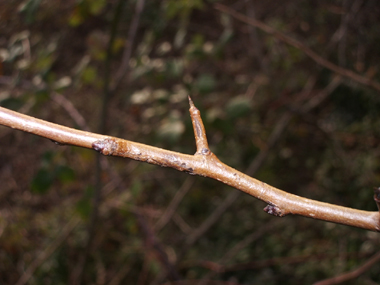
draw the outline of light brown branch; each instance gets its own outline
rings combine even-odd
[[[67,144],[94,149],[105,155],[120,156],[165,167],[169,167],[195,175],[205,176],[222,182],[270,204],[266,208],[267,212],[277,216],[284,216],[288,214],[294,214],[316,219],[352,226],[374,231],[380,231],[380,213],[354,209],[312,200],[288,193],[246,175],[224,164],[210,151],[203,153],[203,147],[199,156],[199,148],[205,146],[206,140],[197,140],[197,153],[193,155],[183,154],[117,138],[73,129],[48,122],[25,115],[0,107],[0,124],[16,129],[35,134],[52,140],[60,144]],[[192,113],[192,119],[196,121],[201,119]],[[200,137],[205,137],[205,133],[201,133]]]
[[[249,25],[255,26],[256,27],[264,32],[272,35],[278,39],[302,51],[313,60],[318,64],[340,75],[350,79],[354,81],[363,85],[368,86],[380,92],[380,83],[376,82],[371,79],[356,73],[352,71],[338,66],[322,57],[308,47],[302,43],[282,33],[258,20],[250,18],[224,5],[218,3],[214,5],[216,9],[222,12],[230,15],[236,19]]]
[[[209,149],[209,148],[206,135],[204,126],[202,120],[200,116],[200,112],[194,105],[189,95],[188,100],[189,98],[190,109],[189,109],[192,121],[197,149],[196,154],[203,155],[207,155],[205,154],[211,153]]]

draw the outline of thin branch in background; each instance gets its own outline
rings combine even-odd
[[[261,70],[265,73],[269,72],[268,71],[268,66],[266,60],[263,55],[263,50],[262,46],[261,41],[259,38],[256,28],[254,26],[250,25],[249,29],[250,33],[249,34],[252,46],[251,49],[254,51],[257,61],[260,65]],[[249,0],[245,0],[245,1],[247,8],[247,14],[250,18],[255,19],[255,10],[253,5],[253,1]]]
[[[199,240],[199,238],[205,234],[216,222],[220,220],[221,215],[226,212],[227,209],[234,203],[241,193],[237,191],[232,191],[225,199],[202,223],[199,227],[192,231],[192,233],[188,235],[186,239],[185,244],[182,250],[185,251],[189,249],[195,242]]]
[[[129,70],[129,64],[132,53],[132,51],[134,44],[135,38],[139,24],[141,14],[144,8],[145,0],[137,0],[134,16],[129,29],[128,36],[125,42],[125,48],[123,53],[121,65],[116,73],[114,82],[110,89],[114,93],[119,88],[121,83],[125,78]]]
[[[47,260],[68,237],[77,225],[80,220],[72,218],[66,225],[58,235],[56,239],[42,251],[40,255],[33,261],[22,275],[16,284],[17,285],[22,285],[27,284],[32,277],[35,271]]]
[[[159,232],[172,218],[180,203],[191,188],[192,187],[194,183],[194,179],[192,177],[188,177],[183,184],[176,193],[174,197],[159,220],[157,222],[154,227],[155,231]]]
[[[267,234],[275,228],[280,224],[283,224],[283,220],[277,220],[274,222],[268,223],[261,226],[256,229],[255,230],[255,231],[248,235],[238,243],[235,245],[220,258],[219,263],[225,264],[238,254],[241,250],[245,248],[262,237]]]
[[[130,271],[131,270],[131,266],[129,265],[122,265],[120,269],[114,274],[112,278],[108,284],[109,285],[114,285],[123,284],[122,281],[125,277]]]
[[[356,278],[363,274],[367,271],[378,262],[380,261],[380,252],[378,252],[365,263],[363,265],[356,269],[347,273],[342,274],[338,276],[320,281],[313,284],[314,285],[328,285],[339,284]]]
[[[302,43],[282,33],[271,27],[256,19],[252,19],[242,14],[235,11],[224,5],[218,3],[214,6],[219,11],[230,15],[236,19],[247,24],[252,25],[267,33],[272,35],[278,39],[302,51],[313,60],[318,64],[342,76],[350,79],[365,86],[370,87],[380,92],[380,83],[373,80],[369,78],[356,73],[351,70],[346,69],[338,66],[322,57],[313,51],[308,47]]]
[[[327,46],[326,50],[329,51],[333,49],[336,49],[336,43],[338,43],[338,51],[339,49],[338,57],[341,57],[341,50],[345,44],[344,42],[344,45],[340,45],[341,40],[345,38],[347,33],[348,27],[350,20],[353,20],[356,15],[360,10],[360,6],[362,6],[363,1],[361,0],[356,0],[352,5],[350,11],[349,8],[349,4],[353,2],[344,0],[342,4],[343,12],[341,16],[341,23],[339,27],[336,31],[331,38],[330,42]],[[338,59],[340,64],[341,66],[341,58]]]
[[[177,226],[178,226],[181,231],[187,235],[191,233],[193,230],[189,225],[189,224],[185,222],[181,216],[177,213],[176,212],[173,216],[173,220]]]
[[[302,113],[306,113],[310,111],[320,105],[323,101],[327,99],[328,96],[332,94],[332,93],[342,82],[342,78],[339,76],[335,76],[331,82],[324,89],[320,91],[307,102],[302,106],[301,111]]]
[[[187,268],[190,267],[200,266],[208,269],[217,273],[222,273],[238,271],[259,269],[274,266],[290,265],[295,264],[303,263],[314,260],[330,260],[335,257],[337,257],[337,254],[328,254],[324,253],[322,254],[315,254],[295,256],[282,257],[278,257],[255,261],[230,265],[223,265],[215,262],[209,261],[205,261],[187,262],[183,267]],[[342,255],[346,258],[364,258],[368,257],[369,253],[346,253]]]
[[[156,253],[158,260],[160,260],[161,264],[163,264],[167,272],[166,273],[170,280],[180,280],[181,278],[179,274],[174,266],[169,260],[166,253],[162,246],[158,241],[156,237],[156,236],[151,228],[147,226],[147,224],[143,219],[140,213],[136,212],[135,213],[137,220],[146,240],[148,247],[153,248],[155,253]]]
[[[202,284],[199,285],[205,284],[210,281],[210,279],[217,275],[218,273],[223,272],[223,268],[226,266],[227,262],[232,260],[233,257],[237,255],[240,251],[259,239],[275,228],[277,227],[278,223],[282,222],[282,220],[276,220],[278,221],[271,222],[259,227],[252,233],[248,235],[238,243],[235,245],[220,258],[215,264],[217,264],[216,270],[213,270],[206,274],[202,279]]]
[[[84,118],[78,111],[72,103],[64,96],[54,91],[51,95],[52,99],[64,109],[81,129],[86,131],[90,131],[90,129],[87,124]]]

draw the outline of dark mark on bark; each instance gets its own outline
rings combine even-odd
[[[374,199],[376,202],[380,202],[380,187],[376,187],[375,189],[374,187]]]
[[[284,215],[281,210],[281,209],[274,205],[268,204],[270,205],[268,205],[264,208],[265,209],[263,210],[269,214],[280,217],[283,217]]]
[[[198,121],[195,121],[195,127],[197,134],[198,137],[201,137],[201,133],[202,133],[201,127]]]
[[[117,149],[118,145],[116,141],[114,139],[108,138],[107,139],[95,141],[96,142],[92,143],[92,148],[97,151],[104,155],[110,155],[114,154]]]
[[[57,141],[53,140],[50,140],[55,144],[61,146],[67,145],[65,143],[61,143]]]

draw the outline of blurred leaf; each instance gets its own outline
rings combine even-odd
[[[152,96],[152,92],[151,88],[147,87],[141,90],[138,90],[131,95],[130,97],[131,103],[136,104],[142,104],[146,103],[150,100]]]
[[[195,9],[199,9],[203,8],[203,1],[201,0],[190,0],[192,1],[186,0],[167,0],[163,2],[165,8],[166,14],[169,19],[174,17],[178,15],[182,16],[185,14],[189,14],[191,10]]]
[[[115,54],[121,51],[122,47],[123,48],[125,44],[125,39],[121,37],[119,37],[115,39],[112,46],[112,53]]]
[[[60,165],[56,167],[56,171],[55,171],[57,176],[60,181],[65,183],[70,182],[75,180],[75,173],[73,169],[67,166],[63,165]]]
[[[165,119],[162,124],[158,129],[157,131],[158,137],[162,140],[172,143],[173,143],[177,142],[180,137],[184,132],[185,130],[185,126],[181,119],[180,118],[180,113],[174,111],[170,113],[169,118]]]
[[[229,101],[227,106],[226,109],[228,117],[232,119],[245,116],[249,114],[251,110],[251,100],[247,98],[244,96],[238,96],[233,98]]]
[[[17,111],[24,105],[24,101],[18,98],[7,98],[5,99],[0,101],[0,106],[2,106],[2,107],[16,111]]]
[[[166,71],[169,77],[175,78],[181,76],[183,73],[184,67],[183,60],[173,59],[171,60],[166,61]]]
[[[86,1],[89,7],[89,10],[92,15],[96,15],[100,14],[107,3],[107,1],[105,0],[88,0]]]
[[[90,216],[92,207],[91,200],[93,195],[93,191],[94,191],[92,186],[87,186],[87,187],[84,192],[82,199],[79,200],[76,204],[76,210],[82,218],[86,219]]]
[[[69,18],[69,25],[73,26],[75,27],[80,25],[91,15],[98,15],[103,11],[105,6],[106,6],[107,2],[106,0],[79,0]]]
[[[51,54],[46,54],[42,55],[42,53],[36,60],[34,64],[34,67],[36,71],[44,75],[43,76],[47,75],[46,74],[50,69],[55,59],[55,57]]]
[[[141,182],[139,180],[135,180],[135,182],[134,180],[131,186],[131,191],[133,198],[137,198],[143,189],[142,186]]]
[[[42,156],[42,162],[45,166],[46,165],[50,166],[51,162],[52,162],[54,157],[56,153],[52,151],[45,151]]]
[[[194,88],[200,93],[204,94],[213,91],[216,85],[216,82],[213,74],[204,73],[199,76],[194,84]]]
[[[47,193],[47,192],[53,183],[54,177],[52,172],[44,168],[41,168],[34,177],[31,184],[31,189],[32,193],[39,194],[43,194]]]
[[[84,84],[90,84],[94,82],[96,80],[97,76],[97,69],[91,66],[87,66],[83,71],[81,77]]]
[[[56,90],[60,90],[64,88],[69,87],[71,85],[72,81],[71,77],[67,76],[64,76],[53,83],[53,88]]]
[[[27,24],[30,24],[34,22],[35,18],[35,14],[37,13],[41,0],[27,0],[21,5],[19,11],[25,15],[25,20]]]
[[[38,103],[42,103],[48,101],[46,100],[50,100],[50,96],[49,92],[45,89],[40,89],[42,90],[37,90],[34,94],[34,99],[36,99],[36,105],[38,105]]]
[[[68,22],[70,26],[75,27],[76,27],[83,23],[84,19],[83,15],[81,13],[79,8],[77,7],[76,7],[70,16]]]

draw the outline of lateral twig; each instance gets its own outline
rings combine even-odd
[[[280,118],[275,125],[271,134],[268,139],[266,148],[262,149],[249,166],[245,172],[250,176],[253,176],[264,162],[270,151],[280,138],[286,127],[294,115],[292,112],[285,112]],[[241,192],[234,191],[230,193],[218,207],[208,217],[202,224],[187,236],[186,241],[186,246],[182,249],[184,251],[192,245],[219,220],[221,215],[234,203],[236,199],[240,196]],[[311,110],[317,106],[331,94],[339,84],[341,81],[341,76],[336,76],[327,87],[319,92],[299,108],[301,113],[305,113]],[[311,88],[310,84],[307,84],[302,92],[310,92]]]
[[[265,202],[270,205],[269,212],[277,216],[284,216],[288,214],[292,214],[361,228],[374,231],[380,231],[380,213],[376,211],[364,211],[317,201],[301,197],[281,190],[246,175],[222,163],[210,150],[205,154],[198,155],[199,143],[196,155],[189,155],[175,152],[114,137],[77,130],[41,120],[0,107],[0,124],[48,138],[61,144],[69,144],[87,148],[91,148],[105,155],[120,156],[165,167],[169,167],[195,175],[205,176],[219,181],[240,190]],[[202,133],[201,137],[206,135]]]
[[[203,155],[207,155],[205,154],[211,153],[209,149],[209,148],[206,135],[204,126],[200,115],[200,111],[195,107],[189,95],[188,100],[189,98],[190,109],[189,109],[192,121],[194,132],[196,144],[197,149],[196,154]]]

